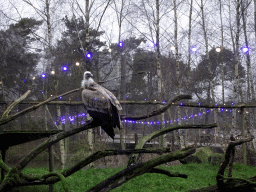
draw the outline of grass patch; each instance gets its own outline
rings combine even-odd
[[[171,166],[169,167],[161,166],[158,167],[169,171],[178,172],[189,175],[187,179],[177,178],[170,178],[164,175],[158,174],[150,174],[148,173],[135,178],[124,184],[118,188],[112,190],[112,192],[127,191],[127,192],[146,191],[158,192],[159,191],[187,191],[193,189],[204,187],[216,184],[216,180],[215,178],[219,167],[206,164],[185,164],[187,165]],[[105,179],[122,170],[124,168],[107,168],[101,169],[91,168],[93,169],[80,170],[66,179],[71,189],[75,192],[83,192]],[[233,177],[247,178],[252,177],[256,175],[256,168],[249,166],[244,166],[240,164],[234,164]],[[28,192],[33,191],[48,192],[48,186],[27,186],[25,187],[17,188],[11,191],[14,192]],[[40,174],[47,173],[47,168],[27,168],[22,172],[29,174]],[[60,181],[54,185],[54,192],[62,192],[64,191],[62,187]]]

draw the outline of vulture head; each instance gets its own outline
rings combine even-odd
[[[91,72],[89,71],[85,71],[82,82],[81,83],[81,87],[83,88],[87,87],[88,88],[91,84],[92,83],[95,81],[92,79],[93,76]]]

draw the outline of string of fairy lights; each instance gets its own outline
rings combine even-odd
[[[149,121],[145,120],[145,121],[140,120],[134,121],[136,120],[122,120],[123,123],[131,124],[150,125],[160,125],[158,124],[167,125],[171,125],[177,123],[181,121],[186,121],[190,120],[194,118],[200,118],[205,115],[215,110],[212,108],[210,109],[203,109],[205,110],[200,109],[200,111],[181,118],[182,119],[177,118],[164,121]],[[69,116],[67,116],[68,120],[68,123],[74,124],[76,120],[77,122],[81,124],[85,124],[87,122],[85,122],[87,115],[86,113],[78,113],[77,115]],[[217,112],[222,113],[232,113],[233,110],[227,107],[228,108],[219,107],[221,108],[217,108]],[[58,120],[53,123],[57,124],[60,123],[65,124],[66,122],[66,116],[61,116]],[[184,104],[180,102],[180,106],[184,106]],[[245,111],[245,113],[249,114],[249,111]],[[233,101],[230,105],[234,105]],[[240,111],[241,110],[237,110],[238,114]],[[201,105],[201,103],[197,103],[199,104],[200,107]],[[215,106],[218,106],[218,104],[215,104]],[[202,108],[204,108],[203,105]]]

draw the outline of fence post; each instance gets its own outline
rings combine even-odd
[[[70,127],[70,122],[69,115],[70,109],[70,105],[66,105],[65,108],[65,131],[67,131]],[[68,137],[64,139],[65,153],[64,152],[65,162],[64,166],[66,169],[68,162],[68,155],[69,149],[68,151],[69,147],[69,137]]]
[[[241,111],[242,123],[242,138],[245,138],[245,125],[246,115],[244,109],[244,107],[241,107]],[[247,155],[246,147],[246,143],[244,143],[242,144],[243,154],[243,161],[244,165],[247,165],[247,159],[246,155]]]
[[[49,150],[49,172],[53,172],[54,168],[53,170],[54,167],[54,163],[53,152],[53,146],[50,146],[48,150]],[[53,184],[49,184],[49,192],[53,192]]]

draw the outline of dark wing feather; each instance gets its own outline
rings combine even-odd
[[[96,83],[92,83],[88,89],[84,89],[82,93],[82,100],[86,109],[90,115],[93,119],[93,125],[97,126],[101,126],[108,135],[113,139],[114,139],[115,134],[113,128],[117,126],[120,130],[120,123],[119,110],[123,110],[119,102],[113,94],[109,91]]]
[[[95,91],[88,89],[84,89],[82,93],[82,100],[87,110],[91,110],[100,112],[105,113],[111,113],[110,108],[111,110],[111,107],[109,99],[100,92],[99,91]]]

